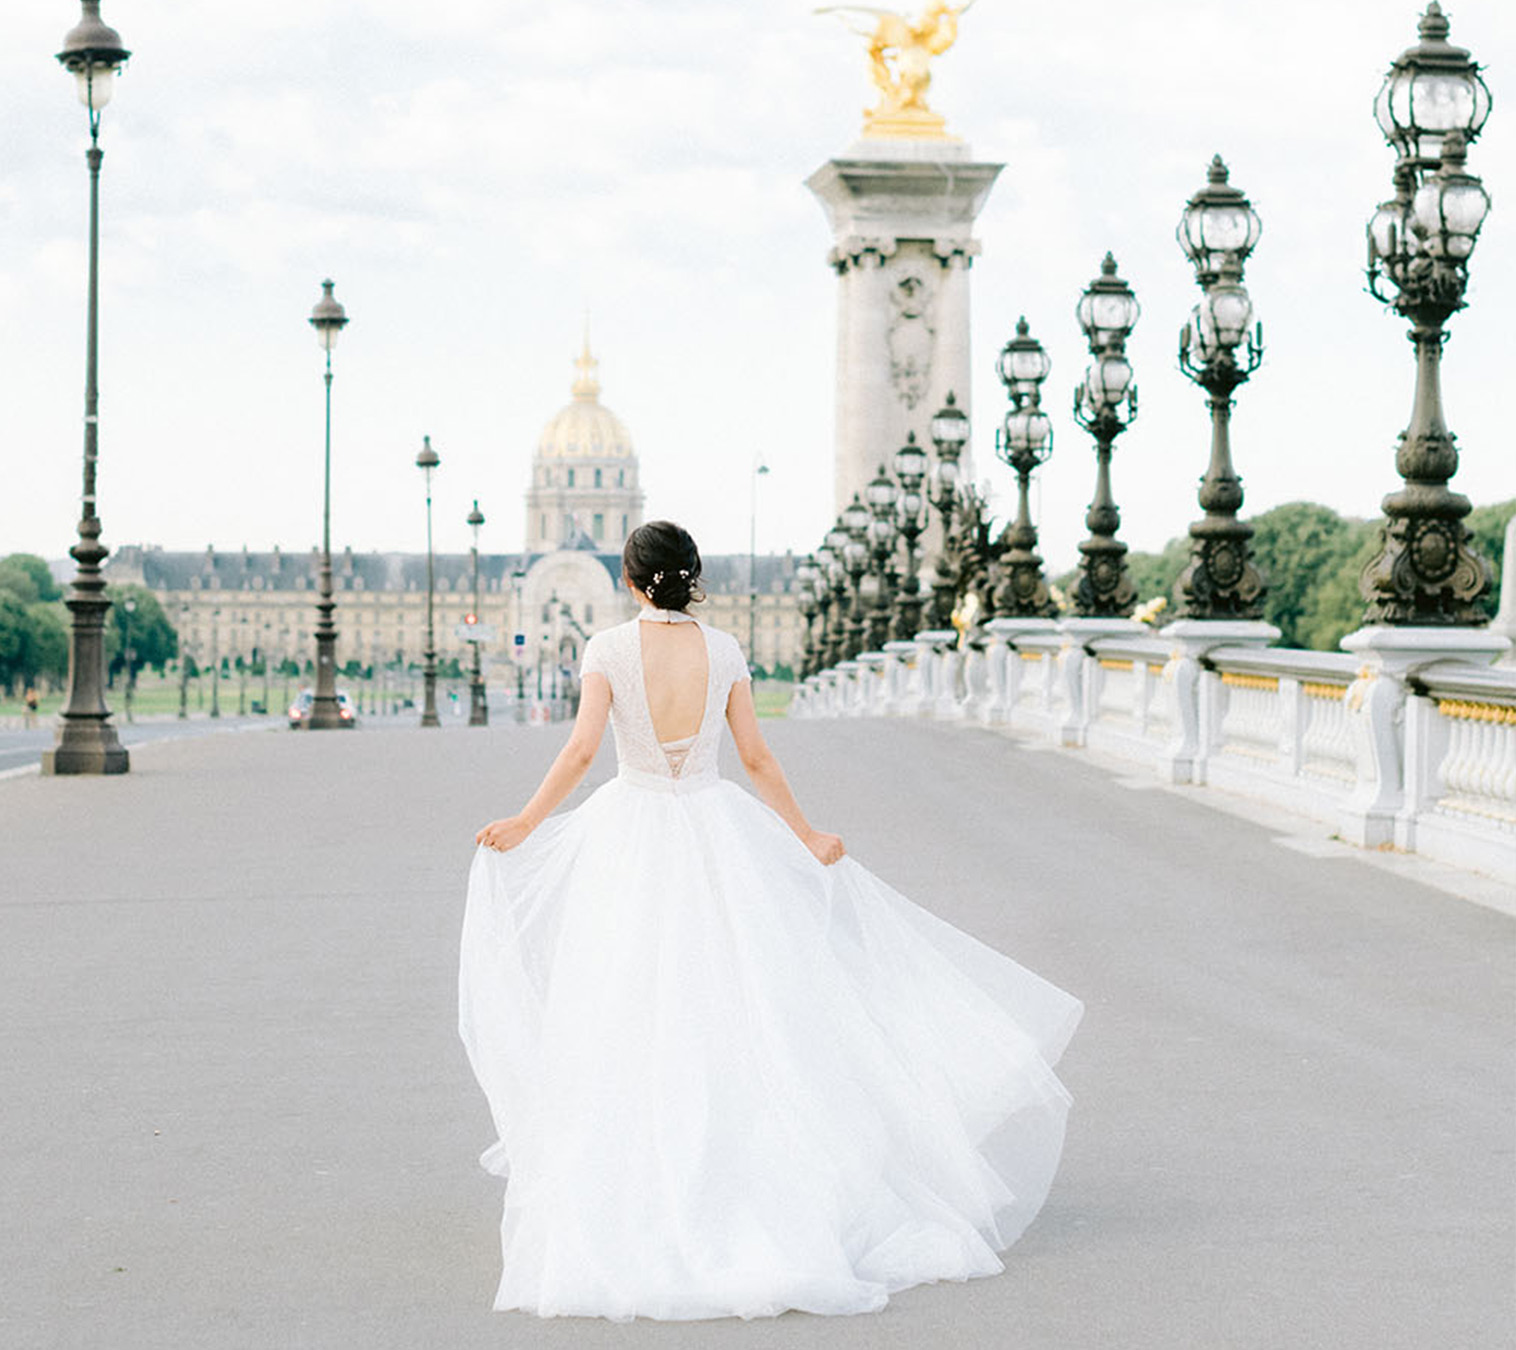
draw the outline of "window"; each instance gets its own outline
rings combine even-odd
[[[618,470],[617,485],[620,486],[625,486],[625,473],[624,469]]]
[[[540,515],[540,524],[539,533],[545,539],[548,533],[547,517],[545,513]]]
[[[584,621],[587,626],[593,623],[593,604],[586,602],[584,606]]]
[[[574,487],[576,476],[575,469],[571,467],[567,472],[567,486]]]
[[[593,538],[598,542],[603,540],[604,534],[604,514],[598,512],[593,514],[592,523],[592,528]]]
[[[599,467],[594,470],[594,486],[598,488],[602,487],[602,471]]]
[[[628,515],[623,513],[621,517],[621,534],[623,539],[629,534],[628,525]]]

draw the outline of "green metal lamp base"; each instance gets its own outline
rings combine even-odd
[[[58,744],[52,749],[43,752],[41,763],[41,774],[49,776],[111,775],[129,772],[129,753],[120,742],[114,727],[105,722],[89,723],[67,722],[60,731]]]

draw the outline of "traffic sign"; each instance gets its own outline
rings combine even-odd
[[[514,633],[514,645],[518,648],[524,647],[526,643],[526,635],[521,632]]]

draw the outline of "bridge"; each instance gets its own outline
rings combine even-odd
[[[906,1290],[875,1316],[677,1324],[550,1321],[489,1311],[498,1269],[499,1184],[475,1164],[491,1127],[455,1035],[455,947],[474,827],[520,803],[561,744],[562,727],[370,728],[354,735],[241,734],[142,742],[125,778],[0,780],[0,1118],[5,1134],[0,1343],[20,1347],[366,1347],[841,1347],[1063,1350],[1500,1347],[1516,1322],[1511,1008],[1516,1007],[1516,909],[1508,886],[1427,858],[1349,846],[1327,825],[1222,787],[1167,782],[1129,757],[967,719],[810,717],[769,722],[770,737],[813,819],[842,833],[856,857],[924,905],[1083,997],[1088,1015],[1060,1070],[1076,1099],[1063,1167],[1047,1207],[996,1278]],[[608,743],[581,794],[614,771]]]

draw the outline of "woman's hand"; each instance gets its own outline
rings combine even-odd
[[[533,827],[523,816],[519,815],[497,820],[482,828],[476,835],[476,843],[500,851],[505,851],[515,847],[524,841],[532,831]]]
[[[805,845],[822,864],[830,865],[840,860],[845,854],[843,842],[838,835],[812,829],[802,838]]]

